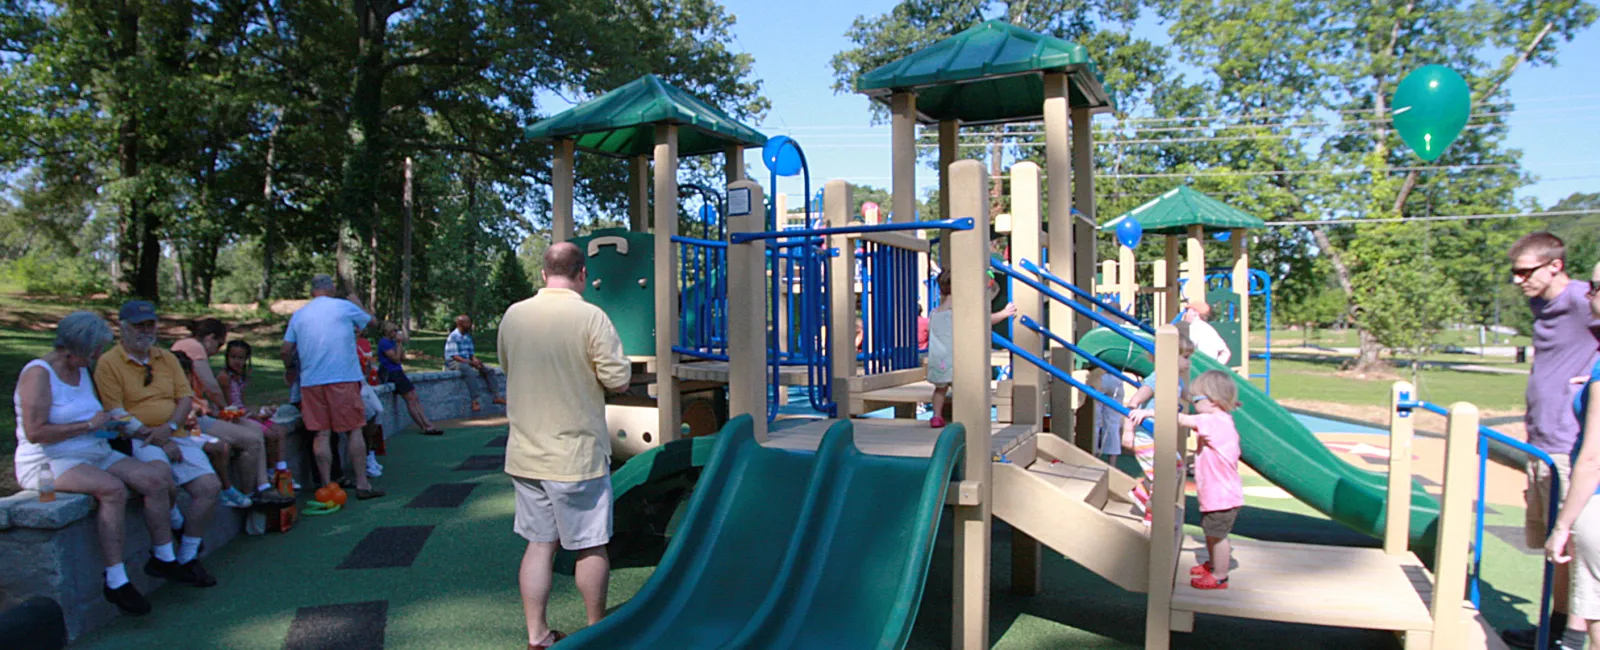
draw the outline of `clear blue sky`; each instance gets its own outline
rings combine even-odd
[[[843,35],[857,15],[880,15],[896,4],[893,0],[808,0],[801,2],[774,2],[770,0],[723,0],[736,19],[734,47],[754,55],[755,71],[772,106],[763,123],[754,125],[768,135],[790,135],[804,146],[812,174],[813,191],[830,178],[887,188],[889,184],[891,152],[888,125],[872,126],[868,99],[858,94],[834,94],[831,58],[851,45]],[[1521,68],[1508,84],[1518,109],[1510,118],[1509,146],[1523,150],[1523,171],[1542,180],[1520,190],[1519,196],[1536,198],[1544,208],[1577,191],[1600,192],[1600,130],[1594,117],[1600,110],[1600,30],[1591,28],[1561,49],[1559,68]],[[1166,27],[1149,18],[1135,29],[1141,36],[1165,43]],[[803,189],[799,178],[780,180],[780,190],[790,195],[794,207]],[[932,169],[918,168],[919,193],[938,185]],[[546,96],[544,106],[557,111],[563,102]],[[753,151],[746,159],[768,180]]]
[[[808,0],[804,2],[772,2],[768,0],[726,0],[725,4],[737,18],[735,46],[754,55],[756,75],[764,81],[764,91],[773,107],[759,128],[768,135],[786,134],[797,139],[805,148],[813,175],[813,188],[833,177],[887,188],[890,171],[889,127],[871,127],[869,102],[861,95],[833,93],[832,55],[850,46],[843,34],[857,15],[878,15],[896,4],[890,0]],[[1524,189],[1519,195],[1535,197],[1545,207],[1576,191],[1600,192],[1600,128],[1593,116],[1600,113],[1600,30],[1591,28],[1561,50],[1559,68],[1521,68],[1508,83],[1519,112],[1511,116],[1510,146],[1523,150],[1524,171],[1544,179]],[[1165,27],[1150,22],[1138,28],[1147,37],[1165,39]],[[925,190],[937,182],[930,169],[918,170],[918,185]],[[796,196],[802,191],[797,179],[781,181],[780,190]]]

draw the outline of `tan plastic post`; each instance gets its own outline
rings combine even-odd
[[[1462,647],[1466,636],[1464,611],[1462,598],[1466,591],[1476,481],[1479,416],[1478,407],[1466,402],[1455,402],[1449,410],[1444,476],[1439,518],[1434,576],[1435,581],[1431,606],[1434,623],[1432,638],[1432,650],[1449,650]]]
[[[1131,314],[1136,306],[1136,297],[1138,288],[1137,279],[1137,267],[1133,249],[1125,246],[1119,246],[1119,254],[1118,267],[1120,271],[1120,307]]]
[[[768,362],[766,295],[768,290],[765,272],[765,241],[757,241],[729,245],[727,264],[728,296],[737,298],[728,301],[729,411],[733,414],[750,414],[754,422],[756,441],[767,441],[767,410]],[[760,232],[765,229],[764,193],[759,183],[737,179],[726,187],[729,196],[736,192],[749,192],[749,201],[743,203],[751,208],[743,214],[729,214],[726,221],[729,233]]]
[[[891,96],[892,112],[891,120],[892,140],[892,213],[882,220],[886,222],[907,222],[915,220],[916,204],[916,193],[915,178],[917,162],[916,143],[916,94],[908,92],[898,92]]]
[[[829,352],[831,364],[832,398],[837,406],[838,418],[845,419],[852,417],[851,406],[850,380],[856,376],[858,366],[854,335],[858,306],[855,288],[856,258],[854,254],[855,241],[847,235],[831,235],[828,246],[838,250],[840,254],[829,258],[829,287],[831,344]],[[826,227],[840,227],[848,225],[850,208],[853,204],[853,193],[849,183],[842,180],[832,180],[824,186],[823,216]]]
[[[671,348],[678,341],[679,301],[677,282],[671,280],[677,275],[677,247],[670,239],[677,231],[679,194],[676,174],[678,165],[678,126],[670,124],[656,124],[655,129],[656,143],[654,149],[654,227],[656,292],[656,366],[658,418],[658,438],[663,445],[677,438],[680,416],[679,383],[675,374],[677,356]]]
[[[783,229],[789,225],[788,207],[787,204],[787,195],[774,189],[776,193],[774,197],[775,208],[774,227],[779,230]]]
[[[1071,109],[1071,146],[1072,150],[1071,175],[1073,183],[1073,208],[1083,216],[1073,218],[1075,251],[1074,255],[1075,265],[1073,281],[1079,287],[1091,286],[1097,257],[1096,240],[1097,229],[1093,156],[1093,137],[1091,125],[1092,114],[1088,108]],[[1093,326],[1092,319],[1080,314],[1077,320],[1077,326],[1074,333],[1089,331]],[[1081,431],[1092,431],[1092,419],[1086,429],[1080,420]]]
[[[648,232],[651,224],[649,199],[650,187],[650,160],[648,156],[640,155],[630,158],[628,162],[629,174],[627,190],[629,206],[629,226],[631,232]]]
[[[959,158],[959,120],[947,119],[939,122],[939,197],[940,209],[939,220],[952,218],[950,197],[951,193],[949,166]],[[941,232],[936,261],[940,268],[948,267],[950,258],[948,232]]]
[[[990,309],[986,297],[986,272],[989,264],[988,179],[982,162],[964,159],[951,166],[952,208],[956,217],[974,217],[975,227],[968,231],[946,231],[951,240],[952,299],[959,308],[953,310],[953,385],[960,387],[952,391],[954,418],[966,428],[965,483],[976,483],[979,504],[955,507],[954,632],[953,647],[970,650],[988,647],[989,598],[992,511],[990,390]]]
[[[1204,231],[1202,226],[1193,225],[1188,228],[1188,232],[1185,238],[1185,295],[1190,302],[1197,303],[1207,302],[1205,279],[1206,267],[1204,249]]]
[[[552,168],[552,211],[553,231],[552,240],[556,243],[568,241],[576,235],[573,215],[574,195],[575,141],[570,139],[557,139],[554,144],[554,162]]]
[[[744,161],[744,145],[740,144],[726,145],[724,153],[724,167],[725,183],[730,184],[743,179],[745,170]]]
[[[1010,185],[1012,214],[1011,253],[1013,266],[1027,259],[1037,264],[1041,262],[1040,169],[1036,163],[1021,161],[1010,168]],[[1016,424],[1042,425],[1045,407],[1041,399],[1049,378],[1035,365],[1017,359],[1013,361],[1012,422]],[[1043,554],[1038,541],[1013,527],[1012,540],[1011,592],[1018,595],[1031,596],[1040,593]],[[1043,323],[1043,297],[1034,289],[1021,282],[1015,282],[1011,298],[1017,309],[1017,323],[1012,329],[1014,341],[1018,347],[1041,358],[1045,355],[1043,336],[1020,324],[1022,316]]]
[[[1064,72],[1046,72],[1043,77],[1045,99],[1043,109],[1045,140],[1046,177],[1049,233],[1048,238],[1049,261],[1048,268],[1055,274],[1080,286],[1077,237],[1078,230],[1071,214],[1073,192],[1068,78]],[[1051,432],[1081,447],[1084,441],[1078,439],[1078,425],[1076,413],[1071,406],[1071,390],[1059,383],[1051,391]],[[1075,311],[1063,305],[1054,305],[1050,310],[1048,329],[1069,341],[1076,341],[1080,318]],[[1064,347],[1051,347],[1049,360],[1054,367],[1069,372],[1074,368],[1073,354]]]
[[[1100,264],[1099,277],[1096,281],[1094,292],[1098,294],[1110,293],[1115,294],[1120,294],[1120,285],[1118,281],[1118,269],[1116,260],[1102,260]]]
[[[1229,232],[1232,251],[1232,283],[1237,295],[1238,307],[1237,315],[1240,326],[1240,350],[1235,366],[1241,377],[1249,379],[1251,329],[1249,288],[1250,284],[1250,267],[1248,259],[1248,231],[1243,229],[1234,229]]]
[[[1410,500],[1412,477],[1412,449],[1415,421],[1415,413],[1408,412],[1402,416],[1398,407],[1402,401],[1415,400],[1418,393],[1410,382],[1398,381],[1393,384],[1391,393],[1390,432],[1384,549],[1389,555],[1402,555],[1408,552],[1408,542],[1410,522]]]
[[[1164,650],[1170,646],[1171,602],[1175,582],[1177,557],[1180,543],[1176,506],[1183,498],[1181,481],[1173,461],[1183,449],[1177,418],[1178,411],[1178,335],[1176,326],[1165,324],[1157,328],[1155,370],[1155,481],[1149,506],[1151,510],[1149,583],[1147,588],[1146,648]]]

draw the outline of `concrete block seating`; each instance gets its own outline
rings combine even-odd
[[[0,575],[0,611],[41,595],[58,602],[64,612],[70,640],[111,621],[119,612],[102,597],[103,569],[92,512],[97,505],[91,496],[59,492],[54,503],[39,503],[37,491],[26,491],[0,499]],[[410,374],[429,418],[434,421],[503,416],[505,406],[492,403],[492,396],[486,392],[478,413],[470,411],[470,393],[457,372],[441,371]],[[136,498],[132,498],[125,521],[124,559],[130,579],[147,596],[164,582],[143,574],[151,543]],[[209,555],[242,533],[247,512],[223,507],[206,532],[201,558]],[[385,410],[378,420],[387,438],[414,427],[403,398],[393,393],[392,384],[375,387]],[[315,483],[310,441],[302,428],[291,432],[285,459],[299,482],[308,489]],[[505,375],[496,368],[493,372],[496,393],[504,392]],[[187,507],[188,495],[180,489],[179,502]],[[242,491],[247,483],[235,481]]]

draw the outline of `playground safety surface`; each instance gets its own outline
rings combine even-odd
[[[407,432],[390,439],[383,477],[375,481],[390,493],[383,499],[351,503],[344,511],[324,517],[305,517],[289,534],[242,537],[205,560],[220,584],[211,590],[168,586],[150,595],[156,611],[142,618],[123,617],[81,639],[74,647],[101,649],[132,647],[325,648],[522,648],[526,640],[515,576],[525,543],[512,532],[513,493],[508,477],[482,457],[501,456],[506,431],[503,421],[453,425],[439,438]],[[995,648],[1141,648],[1145,597],[1121,590],[1054,553],[1045,553],[1042,594],[1025,598],[1009,594],[1010,529],[996,521],[990,636]],[[1540,556],[1519,547],[1522,509],[1490,496],[1483,567],[1483,614],[1496,627],[1527,625],[1538,593]],[[1394,636],[1383,632],[1198,616],[1193,633],[1172,636],[1176,648],[1283,648],[1288,638],[1296,648],[1399,648]],[[1247,505],[1234,532],[1241,537],[1309,543],[1376,546],[1378,541],[1340,526],[1293,499],[1277,498],[1268,482],[1247,474]],[[948,648],[951,625],[951,537],[946,516],[911,643],[912,648]],[[627,601],[646,582],[659,558],[659,546],[614,555],[610,600],[612,609]],[[549,614],[554,628],[572,632],[584,623],[582,602],[572,583],[572,556],[559,555]],[[1198,533],[1198,510],[1191,500],[1189,533]],[[1250,568],[1242,565],[1231,578],[1249,581]],[[1375,446],[1387,441],[1367,434],[1360,439]]]

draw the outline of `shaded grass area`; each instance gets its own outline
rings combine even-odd
[[[385,477],[377,481],[391,493],[386,499],[357,503],[336,515],[305,519],[289,534],[244,537],[205,560],[221,584],[210,591],[168,586],[152,596],[156,611],[142,619],[122,618],[79,641],[82,648],[177,647],[280,648],[298,607],[383,600],[388,602],[385,648],[522,648],[524,634],[515,574],[524,544],[511,530],[513,495],[509,481],[500,471],[453,472],[464,458],[482,453],[504,427],[452,428],[444,438],[402,435],[391,440]],[[993,539],[990,642],[1001,649],[1136,648],[1144,643],[1144,596],[1123,591],[1047,548],[1040,596],[1024,597],[1009,593],[1010,530],[997,520]],[[1173,635],[1174,648],[1400,648],[1392,633],[1264,622],[1200,615],[1194,633]],[[1484,610],[1490,622],[1500,627],[1525,624],[1536,596],[1539,560],[1490,535],[1485,537]],[[1379,542],[1326,519],[1297,501],[1250,496],[1236,531],[1243,537],[1374,546]],[[953,603],[951,515],[947,509],[909,648],[949,648]],[[415,563],[411,567],[363,570],[334,569],[375,526],[435,526]],[[662,548],[648,545],[640,553],[616,555],[609,606],[620,607],[650,578]],[[549,615],[555,628],[570,632],[583,624],[582,600],[573,586],[571,555],[559,556]],[[453,509],[408,509],[403,506],[430,484],[465,481],[477,485],[461,507]],[[1520,527],[1521,509],[1492,507],[1489,524]],[[1188,533],[1195,534],[1198,515],[1191,499]],[[1238,568],[1234,580],[1249,581],[1250,567]],[[1246,485],[1266,485],[1251,475]]]

